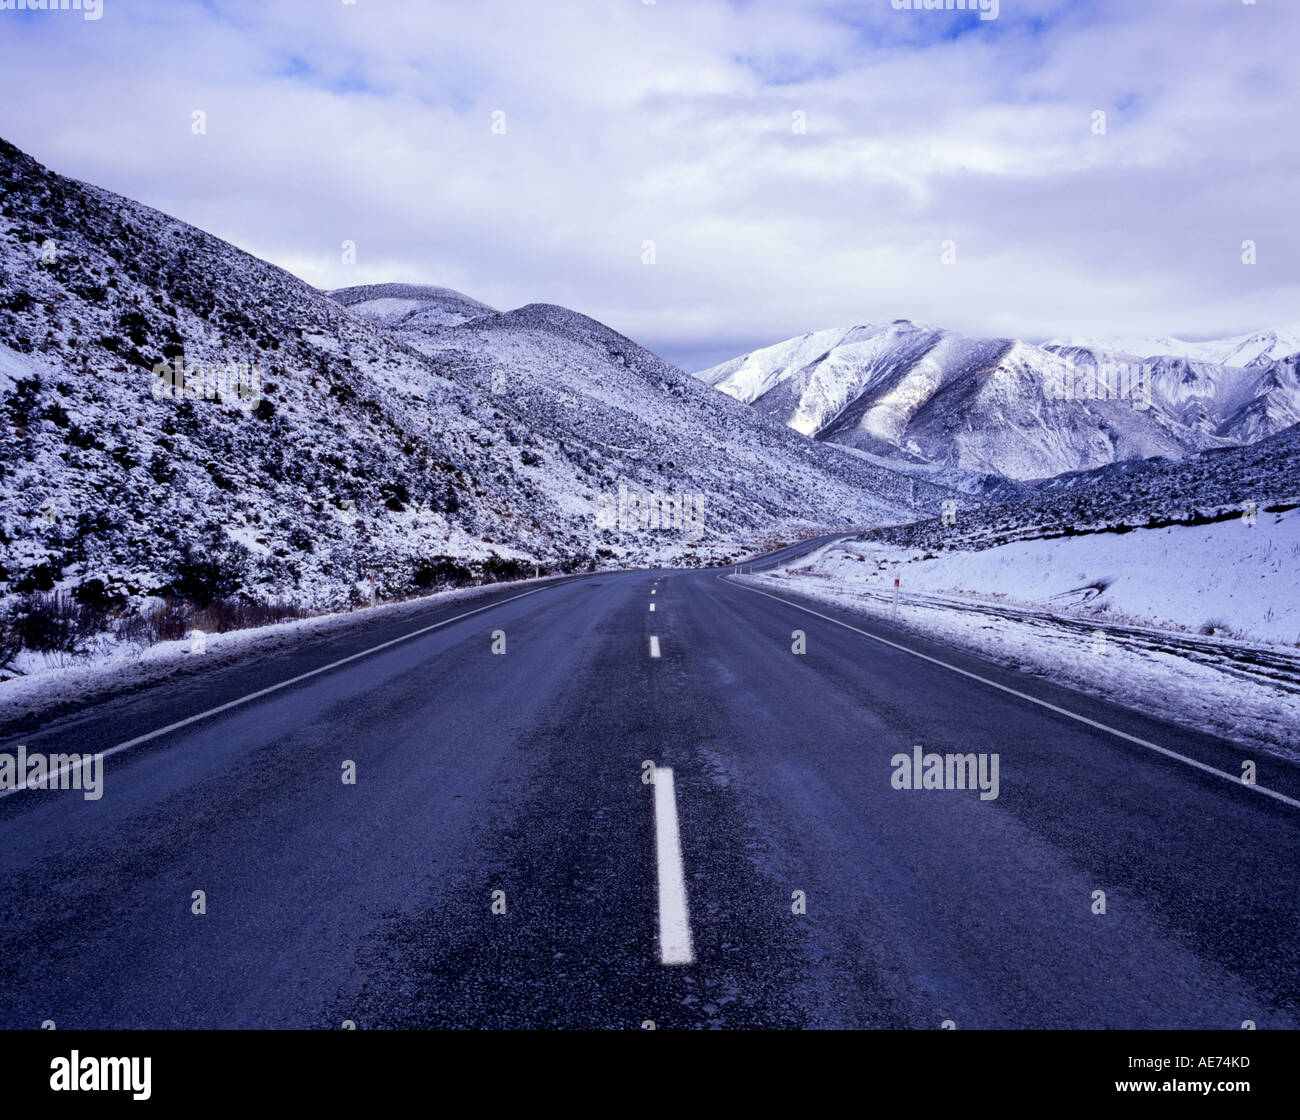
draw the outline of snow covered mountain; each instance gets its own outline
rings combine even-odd
[[[1050,347],[1080,347],[1107,352],[1128,354],[1140,357],[1179,357],[1213,365],[1257,368],[1300,352],[1300,333],[1286,330],[1260,332],[1216,340],[1190,342],[1167,336],[1148,338],[1122,336],[1100,339],[1055,339],[1044,345]]]
[[[1236,444],[1253,442],[1287,428],[1300,419],[1300,386],[1295,375],[1300,354],[1273,360],[1256,357],[1251,365],[1231,366],[1177,356],[1133,356],[1076,346],[1051,345],[1044,348],[1081,368],[1109,364],[1134,371],[1134,379],[1148,392],[1152,408],[1177,427]]]
[[[798,526],[888,523],[934,509],[953,492],[810,441],[725,398],[598,323],[564,309],[532,306],[503,314],[450,290],[387,285],[326,293],[191,226],[109,192],[59,176],[0,140],[0,495],[0,595],[62,589],[84,601],[119,606],[160,595],[197,602],[233,596],[325,607],[345,602],[373,577],[381,596],[532,569],[567,570],[598,561],[677,559],[690,563],[727,555],[755,532]]]
[[[819,441],[834,442],[900,463],[928,463],[957,471],[1025,480],[1152,456],[1180,457],[1208,448],[1253,442],[1300,420],[1300,391],[1294,360],[1269,357],[1291,344],[1281,333],[1229,341],[1213,351],[1253,365],[1231,366],[1186,357],[1133,355],[1068,343],[1038,346],[1015,339],[970,337],[906,320],[818,331],[743,355],[697,374],[698,379]]]

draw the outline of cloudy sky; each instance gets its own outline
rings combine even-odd
[[[0,12],[0,133],[50,167],[159,207],[324,287],[397,280],[451,286],[501,308],[550,301],[588,313],[691,370],[810,329],[907,317],[972,333],[1047,336],[1169,333],[1199,338],[1300,323],[1296,48],[1300,38],[1297,0],[1001,0],[996,20],[961,11],[895,11],[894,0],[438,0],[104,0],[98,21],[74,12]],[[1243,241],[1255,242],[1256,264],[1243,264]]]

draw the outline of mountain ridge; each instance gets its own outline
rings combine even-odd
[[[1300,419],[1300,389],[1295,358],[1261,358],[1290,344],[1284,331],[1227,340],[1223,351],[1259,359],[1255,365],[1225,366],[1180,356],[1139,356],[1063,343],[1036,344],[1013,338],[980,338],[904,319],[814,331],[739,356],[697,373],[697,379],[819,441],[839,443],[890,460],[917,461],[971,473],[1029,480],[1125,459],[1186,455],[1217,446],[1232,446],[1262,438]]]

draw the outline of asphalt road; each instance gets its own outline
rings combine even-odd
[[[0,1025],[13,1028],[166,1027],[467,1027],[754,1028],[1184,1028],[1295,1027],[1300,1017],[1299,808],[1113,733],[1119,731],[1229,775],[1240,774],[1243,750],[978,661],[827,606],[776,601],[714,570],[597,574],[551,585],[503,587],[491,600],[444,605],[417,619],[374,626],[97,706],[22,738],[29,751],[102,750],[426,626],[438,627],[116,753],[105,761],[103,798],[28,789],[0,799]],[[891,758],[925,752],[999,755],[998,798],[983,800],[975,789],[893,789]],[[1300,798],[1297,768],[1257,758],[1261,785]],[[645,760],[673,773],[669,828],[662,787],[643,781]],[[1097,727],[993,686],[1000,684],[1104,726]],[[838,620],[943,662],[927,661],[833,621]],[[674,840],[684,897],[673,895]],[[671,941],[690,963],[663,963]]]

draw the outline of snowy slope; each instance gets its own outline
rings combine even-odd
[[[1227,631],[1241,638],[1300,646],[1300,595],[1291,594],[1292,574],[1300,563],[1300,511],[1293,509],[1244,521],[1242,517],[1201,525],[1169,525],[1121,534],[1107,533],[1019,540],[976,551],[950,551],[935,555],[868,542],[839,549],[814,568],[826,575],[851,575],[875,583],[883,592],[896,576],[908,592],[967,592],[1009,602],[1065,610],[1097,622],[1128,621],[1198,632]],[[872,560],[888,559],[888,569],[873,563],[860,568],[854,558],[865,550]]]
[[[452,289],[426,285],[382,284],[357,286],[329,291],[328,295],[354,312],[388,327],[410,324],[434,327],[456,325],[484,315],[496,314],[496,309]]]
[[[868,539],[934,552],[979,550],[1023,539],[1103,533],[1122,534],[1134,528],[1238,520],[1253,508],[1258,518],[1300,504],[1300,424],[1255,444],[1203,452],[1182,460],[1158,458],[1121,462],[1087,471],[1071,472],[1038,483],[1028,494],[943,517],[869,531]]]

